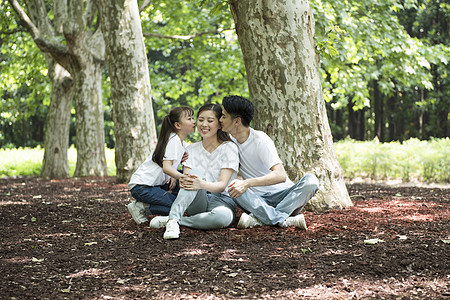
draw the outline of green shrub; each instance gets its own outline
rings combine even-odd
[[[444,138],[442,139],[432,139],[429,141],[421,141],[417,139],[411,139],[402,143],[398,142],[381,143],[376,140],[363,142],[347,139],[335,143],[335,147],[339,161],[344,171],[344,176],[348,179],[352,179],[357,177],[377,179],[401,179],[404,181],[411,181],[415,180],[433,182],[450,182],[449,174],[450,158],[450,138]]]
[[[402,143],[398,142],[381,143],[376,140],[363,142],[347,139],[335,143],[335,147],[339,161],[344,171],[344,176],[348,179],[353,179],[359,177],[385,180],[390,179],[400,179],[404,181],[422,181],[450,183],[450,138],[432,139],[428,141],[421,141],[417,139],[411,139]],[[0,149],[0,177],[21,176],[35,176],[40,174],[41,167],[44,150],[39,147],[36,148]],[[106,148],[106,156],[109,176],[115,176],[116,172],[114,157],[114,150]],[[68,150],[69,168],[70,175],[73,176],[76,165],[76,149],[72,146]]]

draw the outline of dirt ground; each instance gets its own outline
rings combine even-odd
[[[113,177],[100,178],[75,178],[51,181],[33,178],[0,179],[1,246],[0,251],[0,298],[7,299],[270,299],[450,299],[450,188],[403,187],[375,184],[349,184],[348,189],[355,207],[318,213],[304,212],[309,229],[305,231],[294,228],[264,227],[241,230],[234,223],[231,228],[211,231],[200,231],[182,227],[182,234],[179,240],[165,241],[162,237],[164,229],[148,229],[148,224],[136,225],[132,220],[125,206],[131,200],[126,185],[116,183]]]

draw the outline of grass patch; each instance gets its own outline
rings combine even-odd
[[[347,179],[351,179],[359,177],[363,178],[380,179],[384,180],[389,179],[401,179],[406,182],[413,181],[450,183],[450,138],[444,138],[442,139],[432,139],[428,141],[423,141],[416,139],[411,139],[402,143],[398,142],[382,143],[375,140],[362,142],[348,139],[335,143],[335,147],[339,161],[344,171],[344,175]]]
[[[378,141],[367,141],[363,142],[347,139],[335,143],[335,147],[339,161],[344,171],[344,176],[350,180],[358,177],[384,180],[391,179],[401,179],[406,182],[413,181],[450,183],[450,138],[442,139],[432,139],[428,141],[421,141],[417,139],[412,139],[402,142],[379,143]],[[23,176],[36,176],[40,174],[44,150],[38,146],[37,148],[0,149],[0,177]],[[109,176],[116,176],[116,171],[114,156],[114,150],[106,148],[106,156]],[[73,146],[68,150],[69,168],[70,175],[73,176],[76,164],[76,150]]]
[[[44,153],[44,149],[40,147],[34,148],[1,149],[0,150],[0,177],[31,176],[38,176],[41,170]],[[112,176],[116,176],[116,170],[114,156],[114,149],[105,148],[105,152],[107,163],[108,175]],[[70,176],[73,176],[75,170],[77,157],[76,150],[72,145],[68,151],[69,170]]]

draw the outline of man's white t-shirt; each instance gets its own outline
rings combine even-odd
[[[243,178],[246,179],[265,176],[271,172],[270,168],[277,164],[281,164],[282,162],[278,155],[276,148],[271,138],[266,133],[250,128],[250,133],[248,138],[245,142],[241,144],[234,138],[230,136],[237,146],[239,151],[240,167],[239,169]],[[293,183],[288,177],[285,182],[272,185],[251,187],[250,189],[255,192],[260,194],[268,192],[274,193],[291,187]]]
[[[159,165],[152,161],[153,152],[148,159],[140,166],[132,176],[128,185],[130,190],[136,185],[158,186],[165,184],[169,180],[170,176],[164,173],[162,168]],[[185,142],[181,140],[177,134],[172,133],[169,138],[165,151],[163,160],[173,160],[173,166],[176,170],[181,162],[184,152],[186,152],[186,147]]]
[[[221,144],[211,153],[204,149],[202,142],[193,143],[187,147],[187,149],[189,156],[187,160],[183,164],[183,165],[192,169],[196,169],[203,173],[202,178],[209,182],[216,182],[219,180],[221,169],[226,168],[233,169],[234,171],[227,185],[233,180],[237,178],[237,173],[239,165],[238,147],[232,142],[226,141]],[[223,194],[227,194],[227,187],[223,193]]]

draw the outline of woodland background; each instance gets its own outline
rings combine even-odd
[[[334,1],[312,0],[311,4],[316,22],[316,49],[320,56],[320,73],[329,122],[335,141],[348,137],[356,140],[403,141],[413,138],[424,139],[448,137],[450,97],[448,71],[450,5],[444,1],[432,0]],[[227,11],[226,2],[202,1],[152,1],[140,14],[149,64],[154,116],[158,128],[162,117],[174,106],[187,105],[197,108],[205,102],[220,102],[224,95],[233,94],[248,95],[245,69],[231,14]],[[0,148],[35,147],[44,143],[45,118],[50,100],[50,89],[44,57],[16,17],[7,1],[0,0]],[[107,65],[102,72],[103,101],[105,125],[105,141],[108,148],[115,148],[114,128],[111,116],[110,85]],[[75,144],[75,112],[73,108],[69,144]]]

